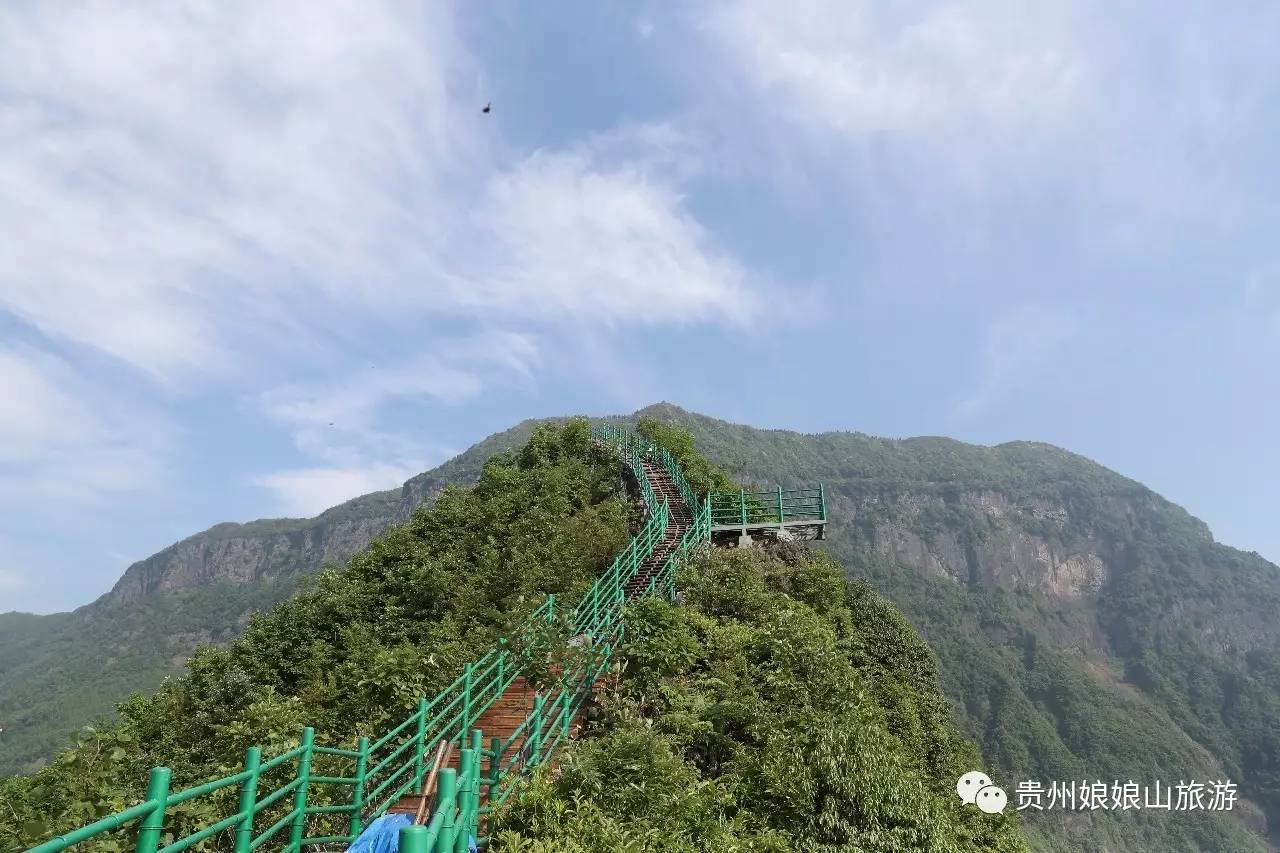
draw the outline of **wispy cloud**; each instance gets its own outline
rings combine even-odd
[[[630,324],[682,324],[720,318],[744,322],[757,307],[745,270],[729,256],[715,250],[708,232],[684,209],[678,189],[631,165],[598,168],[583,152],[556,154],[536,154],[511,171],[496,176],[489,184],[482,223],[497,254],[494,265],[474,275],[461,299],[477,308],[500,308],[543,317]]]
[[[318,467],[283,471],[257,477],[254,483],[270,490],[276,495],[282,512],[292,517],[311,517],[352,497],[393,487],[422,470],[411,463],[403,466],[380,463],[356,468]]]
[[[156,485],[172,435],[159,419],[138,408],[136,401],[86,382],[66,361],[27,345],[0,345],[0,386],[3,390],[4,416],[0,418],[0,503],[27,507],[34,501],[82,504]]]
[[[0,233],[6,235],[0,306],[56,339],[88,345],[162,378],[249,367],[264,349],[287,361],[350,339],[360,318],[386,323],[482,310],[552,322],[591,316],[622,323],[643,318],[657,297],[687,294],[690,318],[709,319],[712,301],[747,290],[746,276],[684,208],[680,190],[666,178],[622,162],[597,162],[586,151],[511,156],[480,123],[466,82],[475,72],[460,51],[447,6],[365,3],[214,5],[175,2],[159,10],[87,6],[74,15],[40,5],[8,6],[0,18],[0,136],[7,153],[0,166]]]
[[[1010,3],[986,3],[963,7],[950,3],[917,4],[912,7],[887,7],[876,3],[808,0],[784,8],[754,0],[714,5],[707,21],[709,28],[761,87],[771,91],[770,111],[789,111],[792,119],[852,134],[879,132],[915,132],[976,119],[1005,126],[1047,118],[1081,96],[1089,69],[1066,35],[1071,21],[1062,13],[1047,15]],[[1043,34],[1031,42],[1026,37],[1037,29]]]
[[[539,344],[532,337],[516,332],[490,330],[469,336],[434,340],[431,349],[406,363],[361,365],[356,372],[311,383],[275,388],[259,396],[258,407],[271,420],[291,431],[296,446],[303,454],[324,464],[273,472],[253,477],[252,482],[273,492],[283,513],[310,515],[364,492],[390,488],[445,458],[452,451],[425,435],[387,429],[388,409],[398,403],[417,408],[433,404],[455,405],[471,400],[494,382],[528,382],[540,360]]]
[[[36,5],[9,5],[0,17],[0,134],[7,155],[0,162],[0,233],[6,234],[2,306],[54,338],[91,346],[163,378],[242,365],[243,344],[271,348],[272,338],[327,327],[325,312],[356,307],[362,313],[392,311],[389,296],[411,299],[415,289],[394,275],[389,263],[415,246],[387,252],[390,237],[432,233],[431,210],[419,211],[406,186],[432,191],[445,174],[466,168],[458,134],[448,129],[451,106],[444,84],[454,54],[448,15],[386,3],[338,3],[320,9],[301,3],[227,5],[176,3],[157,10],[88,4],[75,12]]]
[[[360,430],[372,426],[379,406],[388,400],[398,397],[411,397],[455,404],[475,396],[481,388],[481,379],[476,372],[452,366],[438,358],[419,358],[413,363],[379,369],[371,367],[359,374],[308,386],[292,386],[274,389],[265,393],[262,399],[263,409],[268,416],[282,424],[307,427],[336,426],[343,430]]]
[[[993,320],[986,331],[982,352],[981,372],[976,387],[956,407],[955,414],[964,420],[976,417],[1018,390],[1024,382],[1034,381],[1037,373],[1063,352],[1078,334],[1078,322],[1070,310],[1060,306],[1029,304],[1007,311]]]
[[[974,219],[993,217],[992,205],[1049,202],[1070,230],[1058,236],[1098,247],[1158,251],[1186,238],[1189,226],[1221,234],[1240,226],[1243,212],[1265,200],[1253,181],[1253,169],[1266,155],[1265,134],[1256,132],[1278,83],[1266,36],[1280,27],[1280,9],[1266,6],[1164,9],[1097,2],[1020,3],[1008,0],[887,5],[866,0],[803,0],[783,6],[763,0],[726,0],[697,13],[699,27],[720,59],[709,73],[715,96],[746,116],[751,144],[772,146],[764,159],[770,174],[844,175],[857,203],[879,210],[910,204],[950,229],[975,228]],[[989,227],[1008,228],[1002,218]]]
[[[659,125],[585,141],[570,150],[526,152],[508,147],[476,107],[479,70],[462,45],[451,4],[371,1],[316,4],[286,1],[258,4],[178,2],[157,6],[7,4],[0,12],[0,317],[22,324],[39,346],[10,355],[9,372],[59,352],[59,375],[41,379],[43,407],[75,407],[74,423],[102,423],[112,404],[102,396],[64,393],[86,382],[81,368],[94,358],[136,371],[166,400],[219,382],[242,389],[330,473],[289,480],[264,474],[285,496],[309,483],[327,495],[386,475],[424,457],[412,439],[372,428],[388,400],[416,398],[448,405],[475,398],[496,374],[532,376],[543,340],[583,323],[741,322],[751,314],[754,282],[686,207],[681,187],[693,160],[672,167],[680,135]],[[142,442],[115,441],[83,426],[102,489],[137,477],[160,461]],[[433,342],[479,316],[488,331],[468,339],[470,363],[444,357]],[[33,426],[24,433],[22,464],[68,452],[56,433]],[[349,437],[344,444],[316,434],[331,423]],[[347,448],[344,464],[331,466],[335,444]]]

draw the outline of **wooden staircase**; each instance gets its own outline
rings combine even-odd
[[[523,746],[525,738],[523,732],[512,740],[513,735],[534,708],[537,690],[521,675],[513,680],[504,692],[478,719],[474,725],[484,733],[484,746],[488,748],[492,737],[501,738],[505,748],[505,755],[509,756]],[[410,794],[403,797],[387,811],[415,815],[422,799],[420,794]],[[457,770],[459,766],[460,751],[455,748],[446,766]],[[482,772],[488,772],[488,759],[482,762]],[[429,764],[434,756],[428,755],[426,760]]]
[[[655,547],[653,552],[641,566],[634,577],[624,586],[629,601],[644,593],[652,577],[660,571],[693,522],[692,509],[685,502],[678,487],[662,464],[647,459],[643,464],[647,478],[659,502],[667,501],[669,509],[669,519],[663,538]]]
[[[667,501],[669,509],[668,523],[662,539],[625,587],[628,601],[644,594],[651,578],[659,572],[693,522],[692,510],[686,504],[677,485],[662,464],[647,460],[643,463],[646,477],[659,502]],[[522,676],[514,679],[504,692],[478,719],[474,725],[483,732],[485,748],[489,747],[493,736],[502,739],[504,762],[524,745],[525,736],[523,732],[512,741],[512,736],[533,710],[538,690]],[[416,793],[402,797],[387,811],[416,814],[422,797]],[[581,726],[583,713],[581,709],[570,724],[571,737],[575,737]],[[447,766],[457,769],[460,757],[456,748]],[[482,772],[488,772],[488,758],[482,764]],[[482,806],[487,800],[487,791],[482,794]],[[593,694],[600,686],[598,681],[592,688]],[[433,757],[429,755],[425,758],[429,765]]]

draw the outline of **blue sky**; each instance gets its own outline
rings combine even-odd
[[[526,416],[624,412],[661,399],[735,421],[802,430],[852,429],[888,436],[942,434],[982,443],[1029,438],[1057,443],[1143,481],[1206,520],[1221,540],[1280,559],[1280,401],[1280,251],[1277,247],[1280,7],[1267,3],[1045,2],[794,2],[460,4],[362,1],[345,3],[6,3],[0,11],[0,611],[69,609],[103,593],[129,563],[218,521],[314,513],[346,498],[396,484]],[[725,379],[735,352],[752,365],[739,382]]]

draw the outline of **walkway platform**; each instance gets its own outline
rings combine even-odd
[[[779,487],[769,491],[749,492],[742,490],[736,493],[715,492],[710,495],[711,531],[713,537],[722,540],[731,535],[739,536],[739,544],[748,544],[752,535],[774,536],[779,538],[824,539],[827,516],[824,487],[820,484],[817,488],[785,490]]]

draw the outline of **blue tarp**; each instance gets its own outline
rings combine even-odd
[[[347,853],[398,853],[399,837],[401,828],[411,825],[413,819],[405,814],[394,813],[381,816],[368,826],[348,849]],[[478,853],[477,843],[474,837],[469,840],[468,853]]]
[[[348,853],[398,853],[400,828],[411,825],[412,819],[410,815],[395,813],[383,815],[371,823],[348,849]]]

